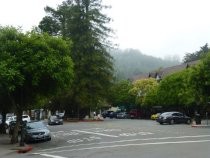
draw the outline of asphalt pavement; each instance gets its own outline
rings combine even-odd
[[[111,157],[115,158],[120,157],[131,157],[129,158],[139,157],[139,151],[141,151],[141,158],[154,157],[162,157],[166,156],[177,158],[181,156],[179,154],[184,154],[186,158],[199,156],[195,154],[202,154],[201,157],[210,154],[207,148],[210,144],[209,125],[207,125],[210,121],[203,120],[201,125],[196,126],[199,128],[193,128],[193,126],[184,124],[182,125],[159,125],[157,122],[149,120],[129,120],[106,119],[101,122],[64,122],[64,125],[54,126],[48,126],[52,133],[52,141],[32,144],[33,149],[25,154],[16,152],[27,147],[19,147],[19,144],[10,144],[10,137],[6,134],[0,134],[0,158],[21,158],[25,157],[36,158],[64,158],[79,157],[83,158],[88,156],[94,158]],[[174,153],[174,148],[180,152],[181,153]],[[152,146],[152,152],[150,151]],[[208,129],[203,129],[204,127]]]

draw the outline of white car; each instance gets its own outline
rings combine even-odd
[[[12,121],[16,121],[16,116],[10,116],[12,117],[7,117],[5,124],[6,122],[6,127],[7,129]]]
[[[32,121],[30,120],[30,116],[28,115],[22,115],[22,120],[28,122]]]
[[[12,117],[8,117],[6,121],[6,127],[8,128],[10,124],[12,121],[16,121],[16,116],[10,116]],[[30,122],[30,116],[28,115],[22,115],[22,120],[26,122]]]

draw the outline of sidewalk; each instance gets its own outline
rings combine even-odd
[[[10,138],[8,134],[0,134],[0,157],[3,157],[10,154],[15,153],[16,153],[15,147],[16,148],[17,148],[19,144],[10,144]]]
[[[8,134],[0,134],[0,157],[3,158],[8,156],[9,158],[9,155],[13,155],[18,154],[18,151],[21,151],[26,149],[27,147],[28,146],[21,147],[20,148],[19,143],[15,144],[10,144],[10,139],[11,139]]]
[[[192,127],[203,128],[210,128],[210,120],[205,120],[205,119],[201,121],[201,124],[197,124],[194,122],[192,123]]]

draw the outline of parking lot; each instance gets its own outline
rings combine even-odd
[[[52,140],[49,142],[45,142],[32,144],[34,148],[32,152],[19,156],[24,157],[43,158],[47,157],[50,158],[68,158],[79,157],[98,158],[111,157],[115,158],[122,157],[127,157],[131,158],[140,157],[145,158],[149,157],[162,158],[168,157],[173,158],[183,157],[187,158],[198,157],[209,157],[210,151],[208,150],[210,145],[210,128],[192,128],[191,125],[184,124],[170,125],[159,125],[156,121],[148,120],[141,120],[125,119],[121,120],[113,119],[106,119],[101,122],[90,122],[64,123],[64,125],[48,126],[52,134]]]

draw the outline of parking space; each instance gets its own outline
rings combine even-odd
[[[143,148],[151,147],[160,148],[161,151],[164,146],[164,148],[172,145],[179,148],[185,144],[190,145],[198,144],[202,146],[205,145],[210,145],[210,135],[208,129],[194,129],[189,125],[184,124],[178,125],[158,125],[155,121],[147,120],[105,120],[104,122],[98,123],[82,123],[74,124],[68,123],[61,126],[49,127],[53,129],[52,134],[52,141],[46,146],[42,145],[42,150],[38,150],[34,151],[33,155],[39,157],[65,158],[69,158],[73,156],[77,157],[81,157],[86,153],[94,153],[95,157],[100,157],[99,153],[107,151],[109,156],[111,152],[119,151],[119,153],[125,153],[135,149],[137,149],[133,152],[137,152]]]
[[[146,131],[140,131],[142,130],[136,131],[138,130],[132,131],[125,131],[121,129],[115,129],[95,128],[92,128],[88,129],[78,130],[64,131],[52,132],[52,137],[55,139],[59,139],[66,140],[66,142],[70,144],[83,143],[97,142],[103,140],[109,140],[109,139],[113,140],[113,138],[124,139],[124,138],[133,137],[144,136],[149,135],[153,135],[154,133]]]

